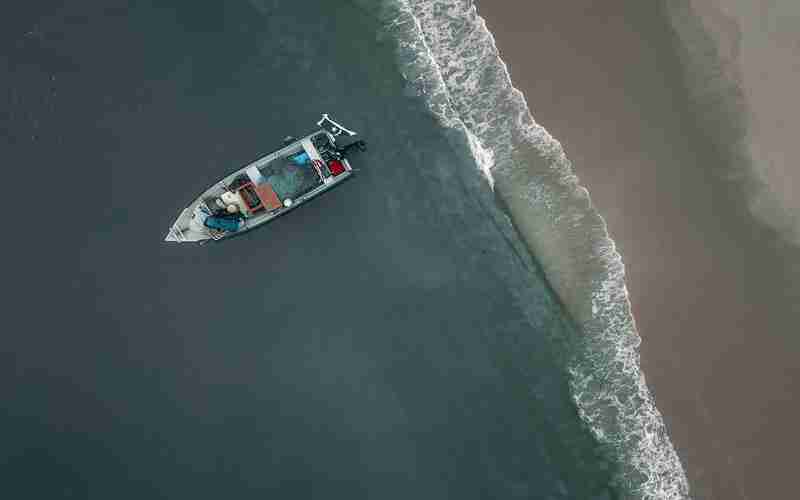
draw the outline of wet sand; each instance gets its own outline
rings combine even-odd
[[[718,120],[723,131],[725,116],[699,116],[689,99],[675,41],[663,11],[646,2],[624,1],[537,5],[520,2],[477,2],[517,88],[524,92],[536,120],[561,141],[577,173],[606,221],[626,264],[628,288],[642,341],[642,366],[690,480],[694,498],[778,498],[791,489],[795,442],[794,424],[800,417],[794,397],[800,374],[796,360],[800,349],[795,331],[800,318],[793,305],[800,299],[798,252],[752,218],[741,185],[723,179],[740,168],[718,138],[709,139],[710,127],[698,127]]]

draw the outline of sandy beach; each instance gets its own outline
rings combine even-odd
[[[792,176],[788,154],[787,117],[782,115],[778,127],[771,118],[782,101],[791,102],[785,78],[745,79],[744,104],[715,89],[711,75],[688,73],[684,49],[666,11],[646,2],[622,1],[535,5],[526,2],[478,2],[478,11],[492,31],[515,84],[525,95],[535,119],[562,143],[579,177],[606,221],[626,265],[627,284],[640,335],[643,369],[688,475],[694,498],[782,498],[791,490],[794,424],[800,417],[795,397],[800,370],[796,361],[800,348],[795,331],[800,315],[794,306],[800,298],[799,252],[791,244]],[[787,51],[768,51],[760,37],[732,37],[745,45],[719,54],[735,78],[775,69],[778,75],[798,76],[797,66],[786,65]],[[762,8],[741,31],[768,31],[776,20],[770,9]],[[698,22],[707,29],[720,26],[718,10],[706,1]],[[724,19],[735,27],[743,6],[730,1]],[[779,204],[763,202],[763,183],[775,185]],[[798,39],[784,28],[781,42],[788,47]],[[746,163],[736,145],[729,140],[743,140]],[[773,62],[760,56],[765,51],[777,54]],[[772,152],[759,162],[758,151]],[[784,210],[777,218],[775,206]]]

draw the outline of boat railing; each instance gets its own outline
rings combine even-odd
[[[344,133],[350,136],[358,135],[355,132],[347,129],[335,121],[326,113],[322,115],[322,117],[317,123],[318,126],[324,129],[329,131],[332,135],[337,136]]]

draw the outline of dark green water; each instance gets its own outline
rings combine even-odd
[[[581,421],[569,396],[562,354],[552,340],[568,338],[573,331],[536,267],[507,243],[478,183],[464,174],[465,151],[456,151],[418,96],[408,90],[395,64],[394,44],[370,13],[345,2],[299,0],[263,2],[90,3],[30,7],[4,29],[9,45],[5,150],[14,161],[27,166],[19,183],[36,181],[40,203],[31,205],[30,217],[59,214],[59,221],[46,229],[25,229],[7,279],[17,291],[2,352],[4,402],[2,468],[8,498],[495,498],[612,498],[611,468]],[[328,112],[367,139],[371,151],[353,161],[360,173],[351,181],[268,226],[223,244],[195,247],[166,245],[161,241],[170,223],[191,197],[235,167],[275,148],[285,135],[307,132],[321,112]]]

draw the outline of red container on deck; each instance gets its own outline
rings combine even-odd
[[[333,176],[337,176],[345,171],[344,165],[338,160],[331,160],[328,164],[328,168]]]

